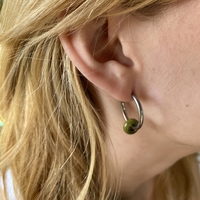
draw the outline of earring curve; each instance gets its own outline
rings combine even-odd
[[[133,95],[132,94],[132,99],[133,99],[136,105],[138,112],[138,120],[137,120],[133,118],[128,119],[127,115],[126,114],[125,103],[123,102],[121,102],[121,106],[122,114],[125,120],[125,122],[123,128],[124,132],[126,132],[128,134],[133,134],[135,133],[142,127],[144,119],[144,115],[142,107],[138,99]]]

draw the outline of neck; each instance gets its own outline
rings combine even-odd
[[[169,141],[165,141],[158,137],[154,138],[153,136],[144,137],[147,135],[138,132],[138,135],[131,136],[129,135],[125,135],[126,139],[122,140],[112,141],[112,146],[110,150],[117,161],[117,170],[119,175],[118,179],[121,180],[121,191],[122,199],[125,200],[139,199],[142,200],[152,200],[151,197],[153,189],[154,178],[161,173],[170,167],[176,162],[180,159],[197,151],[192,148],[187,146],[183,147],[182,145],[176,144]],[[123,152],[122,147],[128,145],[130,146],[130,141],[131,139],[131,147],[127,150],[126,148]],[[133,141],[130,137],[134,137]],[[121,146],[121,149],[118,147]],[[117,144],[117,146],[114,145]]]
[[[117,177],[121,184],[121,191],[122,199],[125,200],[139,199],[142,200],[152,200],[151,196],[153,189],[153,181],[155,176],[161,173],[165,170],[171,166],[180,159],[184,157],[196,152],[200,149],[173,140],[165,134],[160,130],[155,130],[155,127],[149,125],[148,118],[145,119],[145,123],[141,130],[133,135],[127,135],[122,131],[122,127],[124,122],[123,118],[120,113],[114,114],[116,110],[120,111],[119,106],[119,101],[114,108],[114,103],[112,102],[110,107],[109,112],[105,113],[105,117],[107,121],[107,140],[109,156],[110,161],[112,157],[112,160],[117,171],[118,177]],[[107,100],[107,109],[109,106],[109,104]],[[113,116],[116,116],[115,120]],[[120,117],[117,119],[118,115]]]

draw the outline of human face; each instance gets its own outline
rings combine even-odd
[[[146,125],[151,127],[153,131],[163,135],[171,140],[188,145],[200,147],[200,58],[200,1],[196,0],[190,0],[186,1],[182,1],[168,8],[161,14],[145,21],[139,21],[130,16],[122,25],[120,33],[126,47],[124,51],[125,56],[136,62],[134,67],[139,70],[136,72],[135,81],[134,92],[143,98],[143,103],[145,111],[145,121]]]

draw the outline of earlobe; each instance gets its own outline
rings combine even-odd
[[[69,35],[64,33],[59,36],[62,45],[66,53],[74,64],[83,75],[91,82],[97,87],[103,90],[116,99],[120,101],[131,101],[131,95],[133,92],[133,86],[132,61],[124,56],[120,42],[117,37],[117,32],[113,33],[109,30],[113,30],[113,28],[109,27],[109,23],[106,18],[102,18],[94,21],[86,25],[80,30],[76,31]]]

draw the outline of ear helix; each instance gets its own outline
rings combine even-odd
[[[125,133],[129,134],[133,134],[135,133],[142,127],[144,119],[144,115],[142,107],[138,99],[133,95],[132,94],[132,99],[133,99],[136,105],[138,112],[138,120],[137,120],[133,118],[128,119],[127,115],[126,114],[125,104],[126,103],[122,102],[121,103],[122,114],[125,120],[125,122],[123,126],[123,129]]]

